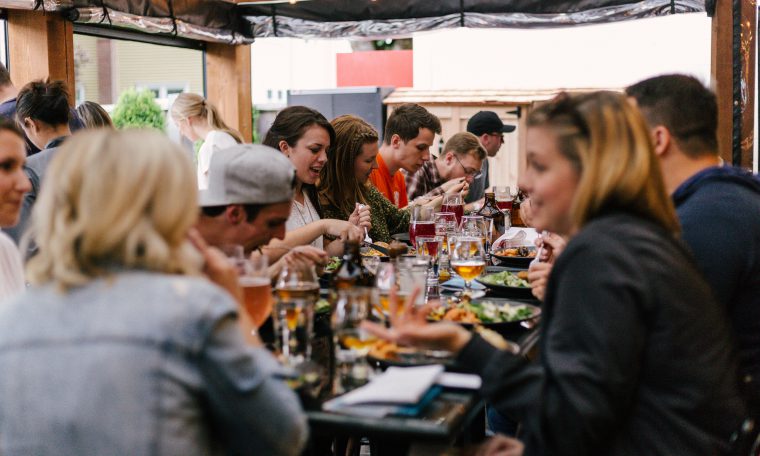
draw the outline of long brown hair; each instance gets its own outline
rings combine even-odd
[[[556,135],[559,150],[572,164],[580,177],[571,209],[571,221],[578,230],[595,217],[609,210],[621,210],[641,216],[654,222],[675,235],[681,231],[672,202],[665,189],[660,166],[654,153],[650,135],[646,122],[638,110],[630,104],[623,94],[601,91],[576,95],[561,94],[552,101],[533,110],[528,118],[528,127],[547,127]]]
[[[236,130],[228,126],[223,120],[215,106],[198,94],[184,92],[178,95],[171,108],[171,113],[174,118],[179,119],[185,119],[198,116],[206,120],[208,124],[213,130],[217,130],[225,132],[232,136],[239,144],[244,142],[242,135]]]
[[[353,212],[355,203],[367,204],[365,184],[360,183],[356,178],[354,169],[356,159],[362,152],[362,147],[367,144],[377,143],[379,139],[377,131],[363,119],[352,115],[343,115],[334,119],[331,123],[335,131],[335,142],[328,152],[328,160],[321,173],[319,188],[319,196],[323,205],[328,204],[335,207],[347,216]]]

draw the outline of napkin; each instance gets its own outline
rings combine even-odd
[[[513,227],[508,230],[493,243],[493,249],[506,248],[511,248],[523,246],[534,246],[535,241],[539,234],[534,228]]]

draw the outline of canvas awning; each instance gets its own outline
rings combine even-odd
[[[521,27],[552,27],[610,22],[662,15],[704,11],[711,12],[714,7],[714,0],[649,0],[635,1],[613,0],[583,0],[573,1],[539,0],[302,0],[292,3],[282,0],[241,2],[213,0],[10,0],[1,3],[3,7],[21,9],[41,9],[64,12],[75,23],[136,30],[144,33],[169,35],[201,41],[246,44],[258,37],[341,38],[367,39],[411,36],[414,32],[457,27],[486,28]]]

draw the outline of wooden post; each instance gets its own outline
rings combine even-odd
[[[753,168],[754,125],[755,71],[756,25],[754,0],[717,1],[712,30],[712,75],[718,102],[718,138],[720,154],[726,162],[749,169]],[[738,6],[738,15],[734,15],[734,6]]]
[[[7,24],[8,28],[9,62],[11,78],[15,86],[20,88],[28,82],[40,79],[61,80],[67,83],[69,91],[69,102],[73,106],[75,102],[75,93],[73,27],[72,23],[66,20],[57,13],[49,13],[41,11],[8,10]]]
[[[249,45],[242,45],[234,46],[216,43],[208,43],[206,53],[206,89],[207,99],[216,106],[225,122],[240,132],[246,142],[251,142],[252,136],[252,105],[251,82],[251,50]]]

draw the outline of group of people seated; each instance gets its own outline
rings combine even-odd
[[[197,95],[181,94],[169,113],[184,137],[204,140],[196,162],[161,132],[87,127],[71,136],[67,90],[61,83],[36,81],[15,93],[13,121],[0,123],[0,222],[0,241],[0,455],[165,454],[300,454],[308,438],[307,421],[296,396],[280,378],[280,368],[261,342],[243,307],[236,269],[219,249],[230,244],[241,245],[249,256],[268,255],[272,277],[287,262],[320,263],[341,252],[344,239],[389,241],[392,234],[408,230],[411,208],[417,205],[439,206],[443,194],[477,192],[488,187],[486,157],[494,155],[510,128],[486,113],[471,123],[479,130],[452,135],[437,158],[429,153],[441,121],[418,104],[401,105],[391,113],[382,136],[362,118],[346,114],[330,121],[312,108],[292,106],[279,112],[261,145],[245,144],[241,136],[225,124],[212,104]],[[427,322],[428,307],[391,311],[390,326],[366,323],[365,329],[400,344],[452,351],[460,367],[483,377],[482,395],[499,415],[520,425],[519,440],[499,435],[483,443],[479,454],[570,455],[710,455],[736,452],[737,434],[756,418],[760,361],[760,182],[750,173],[720,163],[716,145],[717,111],[714,95],[694,78],[670,74],[629,86],[627,93],[599,92],[559,96],[532,109],[527,117],[526,164],[519,185],[530,197],[530,223],[544,236],[541,261],[532,265],[529,276],[543,304],[539,358],[533,362],[497,348],[486,339],[455,324]],[[26,139],[42,151],[28,153]]]

